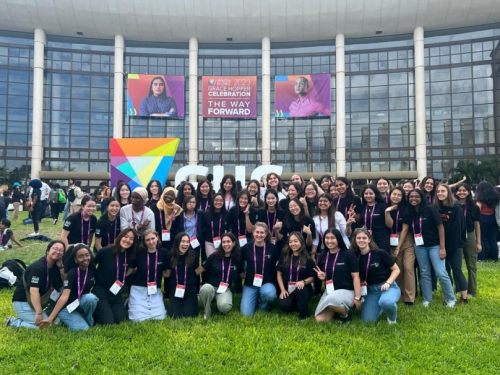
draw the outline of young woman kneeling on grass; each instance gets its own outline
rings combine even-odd
[[[196,317],[198,310],[197,290],[196,289],[197,276],[195,271],[199,264],[195,251],[191,248],[189,235],[185,232],[181,232],[174,237],[173,247],[167,258],[168,264],[165,277],[170,278],[170,289],[168,315],[173,318]]]
[[[53,322],[56,317],[60,318],[61,322],[71,330],[75,331],[80,330],[87,330],[94,325],[93,315],[97,305],[98,299],[91,291],[95,283],[95,267],[92,254],[88,247],[82,243],[69,247],[64,257],[64,268],[67,273],[63,291],[48,319],[41,320],[40,329],[46,328]]]
[[[240,263],[238,271],[244,280],[243,290],[240,308],[241,315],[250,316],[254,314],[257,308],[258,298],[262,298],[259,306],[259,310],[270,311],[270,305],[276,298],[276,288],[274,284],[276,275],[276,263],[278,259],[277,251],[275,246],[271,241],[270,233],[266,224],[261,222],[256,222],[253,233],[254,241],[246,244],[241,248],[242,256],[242,261],[246,261],[246,271],[243,266],[244,262]]]
[[[377,249],[372,237],[368,230],[359,227],[354,233],[354,240],[351,247],[359,261],[359,270],[362,281],[362,296],[365,288],[367,291],[361,316],[363,321],[377,321],[383,311],[387,316],[387,320],[389,324],[394,324],[397,320],[397,302],[399,301],[401,294],[400,290],[395,280],[399,273],[399,269],[395,262],[387,251]]]
[[[314,262],[307,252],[304,239],[300,232],[293,232],[289,235],[287,245],[285,246],[278,262],[277,279],[280,290],[278,305],[280,309],[285,312],[289,312],[299,309],[299,320],[310,317],[308,303],[313,295],[312,284],[314,280]]]
[[[211,254],[203,264],[197,268],[196,273],[199,274],[205,272],[207,273],[206,282],[201,288],[199,294],[201,300],[204,306],[204,319],[211,317],[211,302],[215,299],[217,303],[217,308],[221,313],[226,314],[231,310],[233,304],[232,299],[232,294],[230,288],[237,270],[241,257],[240,251],[236,245],[236,238],[232,233],[226,232],[221,239],[221,244],[215,253]]]
[[[62,285],[62,275],[63,271],[62,258],[65,248],[64,242],[56,240],[49,243],[46,251],[46,255],[27,267],[22,277],[22,281],[18,283],[13,295],[13,308],[19,318],[7,317],[4,323],[4,326],[31,328],[35,329],[39,327],[43,319],[47,319],[46,313],[51,313],[48,311],[44,312],[44,309],[52,302],[57,301],[58,293],[52,293],[53,290],[58,290]]]
[[[138,322],[148,320],[163,320],[166,316],[166,311],[161,290],[162,277],[166,272],[168,264],[168,254],[166,249],[162,248],[158,233],[153,229],[147,229],[144,233],[144,241],[145,247],[138,252],[136,259],[130,262],[129,273],[135,273],[132,283],[129,300],[129,319]]]
[[[362,302],[360,285],[359,270],[359,264],[357,259],[353,252],[347,249],[341,233],[338,229],[331,228],[326,230],[323,239],[324,246],[327,251],[323,252],[318,259],[317,267],[315,269],[320,280],[325,280],[326,290],[320,300],[315,313],[315,318],[317,322],[326,322],[331,321],[335,314],[339,315],[341,323],[348,323],[351,319],[349,313],[350,311],[361,307]]]
[[[98,266],[96,270],[95,285],[93,292],[99,299],[95,312],[95,319],[97,324],[118,324],[126,319],[126,312],[123,301],[122,294],[129,263],[135,259],[138,245],[138,241],[133,230],[130,227],[121,231],[113,244],[98,251],[95,258],[95,264]]]

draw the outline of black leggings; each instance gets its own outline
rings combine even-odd
[[[167,311],[169,317],[173,318],[196,317],[198,313],[198,301],[196,292],[185,293],[184,298],[175,297],[175,288],[170,293],[169,303]]]
[[[312,298],[313,292],[311,286],[307,286],[301,290],[297,289],[287,297],[283,299],[278,299],[278,306],[281,311],[287,312],[291,312],[299,310],[299,319],[305,319],[310,316],[308,302]]]
[[[463,256],[463,248],[457,248],[450,252],[447,248],[446,251],[446,265],[447,271],[451,280],[456,280],[459,285],[455,285],[455,289],[459,292],[463,291],[467,291],[468,283],[462,270]],[[454,277],[452,277],[452,272],[453,274]]]
[[[123,298],[121,293],[115,296],[110,292],[98,287],[94,287],[93,293],[99,298],[94,314],[95,324],[118,324],[122,322],[126,319],[126,310],[124,306]]]

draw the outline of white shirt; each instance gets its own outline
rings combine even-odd
[[[140,231],[141,235],[147,229],[155,229],[155,219],[154,214],[151,209],[145,206],[143,208],[144,211],[139,212],[135,212],[131,204],[125,206],[120,209],[120,229],[122,230],[130,228],[135,229],[132,222],[135,222],[135,227],[136,227],[149,219],[149,225]]]
[[[51,190],[49,186],[49,185],[45,184],[47,183],[42,182],[41,192],[40,201],[47,200],[48,196],[49,195]]]
[[[328,218],[324,219],[317,215],[312,218],[315,224],[317,235],[313,241],[313,245],[316,245],[319,249],[323,249],[323,243],[320,244],[320,240],[322,241],[323,239],[321,234],[324,234],[327,229],[329,229]],[[344,217],[338,210],[335,214],[335,222],[336,228],[341,232],[343,240],[349,249],[350,243],[349,239],[345,233],[346,227],[346,221]]]

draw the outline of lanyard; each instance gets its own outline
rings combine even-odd
[[[331,280],[333,280],[335,271],[335,268],[340,251],[340,249],[338,249],[332,266],[332,275]],[[326,256],[325,271],[327,271],[328,263],[329,259],[330,251],[328,251]]]
[[[292,272],[293,259],[293,255],[292,255],[290,260],[289,277],[290,281],[293,281]],[[297,260],[296,275],[296,280],[297,282],[299,278],[299,274],[300,264],[299,260]]]
[[[322,224],[323,220],[321,216],[318,216],[319,220],[319,228],[320,242],[323,237],[323,233]],[[328,218],[324,219],[327,221],[327,227],[328,225]]]
[[[467,213],[467,208],[465,205],[464,212],[464,219],[466,219]]]
[[[84,239],[84,225],[83,212],[81,212],[81,243],[85,244],[86,245],[90,245],[90,244],[85,242]],[[90,241],[90,235],[91,223],[91,219],[89,216],[88,224],[88,228],[87,241]]]
[[[80,269],[78,266],[77,271],[77,299],[80,300],[81,298],[81,296],[85,287],[88,274],[88,268],[87,270],[84,277],[83,284],[80,290]]]
[[[184,284],[182,285],[186,286],[187,274],[187,263],[185,263],[184,281]],[[178,267],[177,264],[175,268],[176,278],[176,284],[179,285],[178,271]]]
[[[135,228],[137,224],[135,220],[135,214],[133,208],[134,207],[131,207],[132,219],[132,224],[133,228]],[[141,216],[139,224],[141,224],[143,221],[145,209],[145,207],[143,207]]]
[[[253,249],[253,254],[254,262],[255,274],[257,274],[257,270],[256,255],[256,246],[254,242]],[[264,242],[263,251],[262,269],[262,276],[264,273],[265,259],[266,249],[266,245]]]
[[[212,237],[212,239],[215,238],[214,229],[214,224],[213,226],[214,221],[211,221]],[[219,221],[219,228],[218,226],[219,233],[219,237],[221,233],[221,222],[222,216],[221,214]]]
[[[207,200],[205,204],[205,208],[203,209],[202,207],[202,203],[200,199],[200,207],[199,205],[200,209],[201,209],[204,211],[206,211],[208,207],[209,201],[207,197]]]
[[[124,255],[124,271],[122,284],[126,283],[125,282],[126,273],[127,269],[127,255],[125,250]],[[117,254],[116,257],[116,279],[119,280],[119,254]]]
[[[348,210],[346,206],[344,210],[345,214],[344,212],[344,216],[347,220],[348,216]],[[336,206],[336,210],[338,211],[338,209],[341,199],[341,198],[339,195]]]
[[[226,280],[224,280],[224,273],[225,269],[224,260],[226,259],[222,258],[222,282],[228,283],[230,279],[229,277],[230,275],[231,269],[231,265],[232,259],[230,259],[228,267],[228,272],[226,276],[227,276]]]
[[[229,199],[227,206],[227,210],[229,210],[231,206],[232,196],[230,196]]]
[[[398,208],[396,216],[395,229],[394,234],[396,234],[398,229],[399,220],[399,216],[400,212]]]
[[[114,242],[116,234],[117,224],[117,220],[115,216],[114,226],[113,237],[113,242]],[[111,243],[110,239],[110,235],[109,230],[107,235],[108,241],[108,245],[112,244]]]
[[[163,231],[163,228],[167,229],[166,224],[166,222],[164,227],[163,223],[162,212],[160,212],[159,215],[160,216],[161,228]],[[173,212],[172,210],[170,223],[172,226],[173,216]]]
[[[48,261],[46,257],[45,256],[46,266],[47,271],[46,276],[47,274],[46,279],[46,291],[49,287],[49,272]]]
[[[420,217],[419,220],[419,224],[420,234],[422,234],[422,217]],[[417,234],[415,230],[415,225],[414,227],[415,222],[416,221],[412,220],[412,226],[414,235]]]
[[[368,208],[369,206],[367,205],[365,209],[364,222],[365,227],[370,230],[372,229],[373,223],[373,216],[375,211],[376,205],[376,201],[372,207],[372,211],[370,217],[370,227],[368,227],[367,222]]]
[[[154,279],[155,284],[157,280],[157,275],[158,257],[158,250],[156,250],[155,253],[155,266]],[[150,281],[149,275],[150,273],[150,265],[149,252],[147,252],[147,283],[151,282]]]
[[[275,209],[274,214],[273,223],[271,227],[271,222],[269,218],[269,211],[266,211],[267,217],[267,222],[269,230],[270,231],[272,232],[274,229],[275,224],[277,219],[277,212]]]
[[[196,213],[194,213],[195,223],[194,228],[194,232],[193,236],[189,236],[191,239],[191,237],[195,237],[197,233],[197,217]],[[183,216],[184,222],[184,229],[187,233],[186,226],[186,215],[185,212]],[[189,218],[188,220],[190,221]]]
[[[365,277],[365,282],[367,282],[368,272],[369,272],[369,268],[371,257],[371,250],[368,254],[368,259],[366,268]],[[358,256],[358,261],[360,257],[361,256]]]

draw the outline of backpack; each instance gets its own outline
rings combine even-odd
[[[58,197],[59,203],[64,204],[66,203],[66,197],[61,189],[59,189],[58,192]]]
[[[10,260],[6,260],[2,265],[0,268],[4,268],[5,267],[9,269],[17,278],[17,280],[16,284],[19,283],[23,275],[26,268],[26,264],[21,260],[17,259],[12,259]],[[5,278],[0,278],[0,290],[4,288],[8,288],[12,287],[9,284],[8,280],[4,279]]]
[[[67,197],[70,202],[73,202],[76,198],[75,191],[74,193],[74,188],[70,188],[68,191]]]

